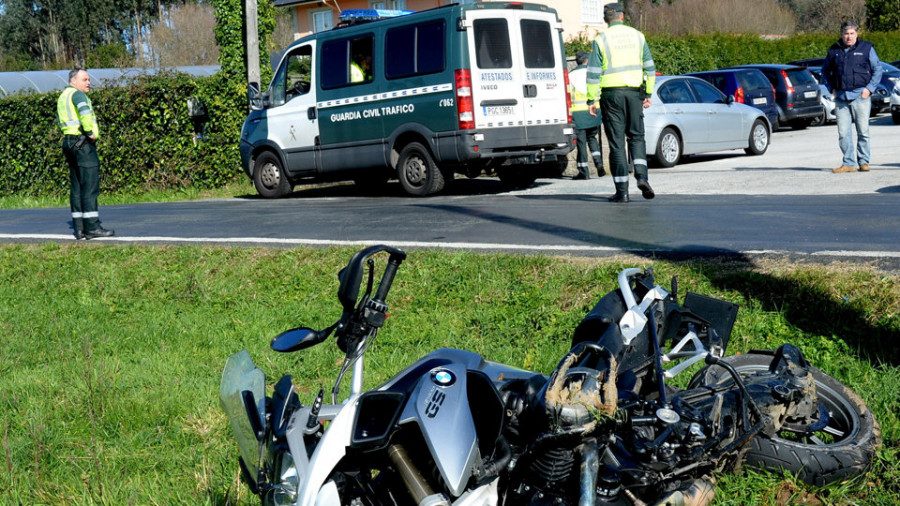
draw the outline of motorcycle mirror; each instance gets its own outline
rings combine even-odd
[[[283,352],[292,352],[308,348],[320,343],[326,339],[336,326],[332,326],[323,330],[317,330],[305,327],[297,328],[286,331],[280,334],[273,339],[270,346],[274,351]]]

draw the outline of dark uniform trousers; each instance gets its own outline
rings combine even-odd
[[[80,149],[75,149],[75,145],[81,136],[65,135],[63,140],[62,147],[67,162],[69,166],[71,186],[70,191],[70,206],[73,218],[73,228],[75,232],[82,231],[87,232],[96,230],[100,227],[98,215],[99,175],[100,161],[95,146],[89,142],[84,142]]]
[[[599,126],[595,126],[583,129],[576,128],[575,132],[576,136],[576,140],[577,156],[576,161],[579,172],[585,179],[589,179],[590,173],[588,160],[592,158],[599,177],[603,175],[604,168],[602,158],[601,147],[598,140]]]
[[[615,87],[601,89],[600,106],[605,127],[610,151],[609,156],[612,173],[617,194],[628,193],[628,153],[630,153],[634,166],[635,178],[640,179],[647,179],[648,175],[643,116],[643,94],[640,88]]]

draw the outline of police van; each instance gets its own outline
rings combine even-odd
[[[489,2],[464,5],[455,4],[415,13],[358,10],[343,16],[337,28],[296,40],[286,50],[266,92],[251,84],[248,91],[251,111],[242,127],[240,150],[243,167],[262,197],[275,198],[289,194],[297,183],[352,180],[365,185],[379,185],[395,177],[409,195],[424,196],[439,192],[457,172],[474,178],[483,173],[495,174],[506,184],[519,187],[531,185],[537,177],[561,176],[567,164],[566,154],[574,148],[574,129],[569,111],[568,80],[561,25],[555,10],[542,5],[514,2]]]

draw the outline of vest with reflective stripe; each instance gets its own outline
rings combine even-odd
[[[588,69],[588,100],[599,95],[599,88],[616,87],[628,87],[637,88],[643,85],[647,94],[652,93],[655,80],[655,66],[644,36],[640,31],[621,23],[614,23],[604,32],[598,35],[594,41],[593,49],[600,57],[600,68],[593,67],[594,59]]]
[[[57,107],[58,123],[65,135],[78,135],[82,133],[92,134],[96,137],[99,136],[99,128],[92,109],[92,103],[86,94],[80,93],[79,98],[83,96],[85,100],[76,105],[74,102],[74,95],[80,91],[70,85],[63,91],[58,100]]]
[[[569,112],[587,111],[588,107],[587,102],[586,65],[576,67],[569,75],[570,83],[570,93],[572,104]]]

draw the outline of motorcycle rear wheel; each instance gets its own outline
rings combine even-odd
[[[870,409],[858,395],[835,379],[810,366],[815,382],[819,403],[829,414],[828,424],[823,429],[807,432],[798,428],[784,427],[773,437],[758,436],[752,439],[744,458],[746,464],[774,471],[789,471],[807,483],[818,486],[849,479],[866,472],[881,442],[881,430]],[[766,372],[775,354],[751,353],[723,358],[743,376]],[[710,367],[700,370],[691,381],[692,386],[727,384],[733,380],[723,367]]]

